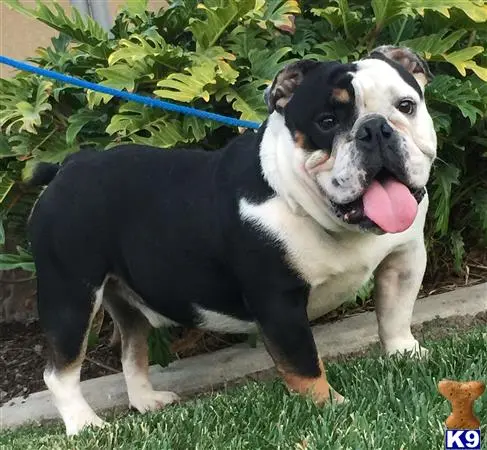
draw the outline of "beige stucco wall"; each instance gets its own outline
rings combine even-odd
[[[0,54],[10,57],[22,60],[35,54],[35,49],[40,46],[48,46],[51,38],[57,33],[43,23],[30,18],[11,10],[2,2],[0,2]],[[117,9],[127,1],[120,0],[97,0],[100,1],[105,1],[109,4],[109,8],[112,18],[113,18]],[[167,4],[164,0],[152,0],[148,2],[150,8],[156,10]],[[5,66],[0,64],[0,77],[5,77],[11,75],[13,71]],[[22,3],[27,7],[35,7],[35,0],[23,0]],[[65,8],[70,8],[70,0],[57,0]]]

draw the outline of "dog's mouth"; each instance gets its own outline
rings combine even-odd
[[[407,230],[413,223],[416,217],[419,204],[422,200],[426,192],[425,188],[413,189],[404,184],[386,170],[381,170],[370,184],[361,197],[347,204],[339,204],[332,202],[337,217],[349,224],[357,225],[364,229],[376,228],[387,233],[398,233]]]

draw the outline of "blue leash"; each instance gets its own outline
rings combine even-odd
[[[50,70],[45,69],[10,58],[0,55],[0,64],[8,65],[20,70],[30,72],[62,82],[83,88],[104,93],[130,101],[140,103],[145,105],[179,113],[219,122],[229,126],[257,129],[261,126],[256,122],[241,120],[226,116],[164,101],[146,96],[131,93],[104,86]]]

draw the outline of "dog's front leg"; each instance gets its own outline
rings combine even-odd
[[[426,267],[426,253],[423,240],[420,240],[399,251],[388,256],[381,264],[375,274],[375,298],[380,340],[387,354],[402,353],[408,352],[420,356],[426,356],[427,351],[419,345],[418,341],[414,338],[411,332],[411,322],[414,305],[419,291]]]
[[[306,297],[298,290],[282,294],[278,296],[267,297],[265,301],[260,302],[257,313],[257,320],[263,336],[266,347],[274,361],[277,369],[290,391],[297,392],[304,395],[309,395],[319,404],[327,402],[332,396],[336,402],[340,403],[345,399],[330,387],[326,375],[324,366],[318,355],[315,343],[309,323],[306,310]]]

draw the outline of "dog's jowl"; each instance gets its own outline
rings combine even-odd
[[[141,412],[156,409],[177,400],[175,393],[154,391],[148,378],[147,337],[150,327],[181,325],[228,332],[249,332],[258,329],[284,381],[291,390],[311,395],[318,403],[344,398],[330,387],[308,323],[348,299],[374,273],[376,282],[375,298],[380,337],[386,352],[423,352],[410,331],[411,316],[426,264],[423,230],[428,201],[425,187],[436,152],[436,134],[425,104],[424,88],[431,76],[425,63],[407,49],[386,46],[378,48],[365,59],[352,63],[300,61],[283,68],[265,94],[270,116],[256,133],[248,131],[219,151],[167,150],[126,144],[107,151],[83,151],[67,158],[60,167],[38,166],[31,183],[47,184],[32,213],[29,229],[38,275],[38,306],[41,323],[48,337],[52,355],[43,376],[70,435],[89,424],[103,424],[82,396],[79,380],[91,320],[101,306],[109,312],[121,333],[123,368],[130,404]]]

